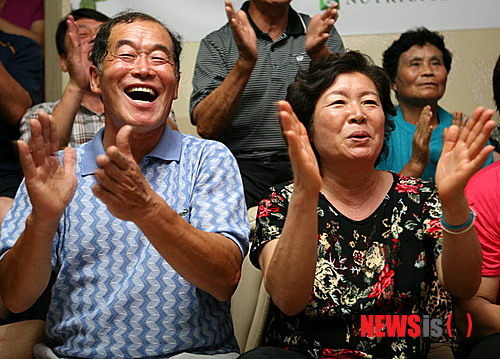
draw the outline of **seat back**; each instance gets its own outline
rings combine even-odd
[[[240,347],[242,353],[255,348],[259,346],[264,332],[270,301],[269,295],[265,289],[262,277],[261,271],[255,268],[250,262],[247,255],[243,262],[241,279],[237,289],[233,295],[231,302],[231,312],[233,320],[235,336]]]
[[[247,255],[243,261],[240,282],[231,300],[231,312],[233,320],[235,335],[242,353],[255,348],[259,346],[261,341],[267,319],[267,316],[270,303],[270,299],[264,285],[261,271],[255,268],[251,263]],[[255,229],[255,222],[257,207],[251,207],[248,212],[252,232],[251,240]]]

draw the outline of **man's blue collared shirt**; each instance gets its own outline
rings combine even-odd
[[[158,252],[134,223],[121,220],[113,216],[102,202],[93,195],[91,188],[96,182],[93,173],[97,166],[94,160],[98,154],[104,154],[102,129],[92,141],[76,148],[78,185],[73,199],[64,212],[54,239],[52,265],[57,277],[52,290],[52,299],[47,319],[47,334],[56,345],[54,350],[57,355],[65,357],[112,358],[166,358],[176,353],[185,351],[208,354],[239,351],[234,336],[228,302],[221,302],[190,284],[174,270]],[[143,159],[140,165],[142,172],[154,191],[188,222],[200,230],[221,234],[236,243],[244,256],[248,249],[249,227],[240,176],[236,161],[227,148],[219,142],[203,140],[171,130],[169,126],[154,150]],[[1,255],[12,246],[24,229],[26,217],[32,211],[24,182],[7,217],[1,232],[2,244]]]

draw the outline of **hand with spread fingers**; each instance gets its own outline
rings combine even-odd
[[[334,1],[326,11],[313,17],[310,22],[307,29],[305,48],[309,56],[313,59],[324,57],[332,53],[330,49],[326,46],[326,42],[330,35],[329,34],[339,16],[338,9],[338,3]]]
[[[481,248],[473,225],[475,214],[470,210],[465,193],[465,187],[468,181],[482,166],[493,149],[491,145],[485,146],[495,122],[491,120],[494,110],[486,110],[482,107],[478,107],[462,128],[455,124],[449,127],[445,133],[441,155],[437,164],[435,182],[438,190],[442,213],[441,220],[441,225],[443,229],[442,253],[438,262],[438,271],[440,280],[444,287],[451,292],[450,288],[456,288],[456,292],[452,294],[460,298],[469,298],[478,290],[481,280]],[[464,283],[465,283],[475,290],[464,291]]]
[[[66,66],[70,77],[70,81],[72,82],[82,90],[90,89],[89,69],[85,57],[88,52],[82,52],[82,47],[83,45],[80,39],[80,35],[77,23],[72,15],[68,15],[66,22],[67,26],[67,37],[65,38],[66,60]]]
[[[288,150],[294,174],[294,186],[295,190],[305,189],[313,193],[319,193],[322,186],[322,181],[317,160],[310,143],[310,139],[304,126],[298,119],[288,102],[284,101],[280,101],[279,106],[282,129],[288,145]]]
[[[142,211],[145,215],[151,211],[151,201],[158,197],[149,185],[141,172],[140,168],[133,158],[130,146],[130,140],[132,129],[130,126],[123,126],[116,135],[116,145],[108,147],[106,151],[106,155],[99,155],[96,160],[99,167],[94,174],[98,184],[94,185],[92,189],[94,194],[105,204],[110,212],[119,219],[131,221],[138,218],[138,211]]]
[[[56,125],[52,116],[40,111],[37,118],[31,120],[32,135],[29,144],[23,141],[18,141],[19,154],[25,177],[26,185],[33,208],[33,215],[51,221],[58,221],[64,210],[73,197],[77,182],[75,172],[76,155],[72,148],[65,149],[61,163],[56,153],[58,149],[58,143]]]
[[[492,145],[484,146],[487,142],[495,123],[491,118],[494,112],[493,110],[486,110],[482,107],[478,107],[467,122],[461,129],[456,124],[449,127],[445,135],[442,152],[436,170],[436,185],[442,200],[448,196],[452,196],[459,191],[463,191],[468,180],[476,171],[480,169],[493,149]]]
[[[257,61],[258,54],[256,34],[249,21],[245,12],[241,10],[235,12],[231,1],[225,1],[225,5],[226,15],[232,31],[234,39],[239,51],[240,59],[254,63]]]
[[[430,141],[434,127],[430,125],[432,117],[432,113],[431,106],[427,105],[422,110],[419,118],[416,124],[416,129],[414,133],[412,144],[412,155],[409,161],[401,171],[401,174],[408,176],[420,177],[424,171],[430,160]]]

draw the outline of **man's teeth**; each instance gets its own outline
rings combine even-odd
[[[133,87],[126,90],[127,93],[136,92],[145,92],[150,94],[154,96],[155,95],[155,91],[153,89],[144,87]]]
[[[156,99],[157,95],[157,94],[156,90],[147,87],[135,86],[136,87],[131,87],[125,90],[125,92],[132,100],[143,103],[148,103],[152,102]]]

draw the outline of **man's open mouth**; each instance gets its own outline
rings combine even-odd
[[[153,102],[158,96],[157,92],[154,89],[146,87],[142,87],[134,86],[135,87],[130,87],[125,90],[125,92],[132,100],[140,102],[149,103]]]

